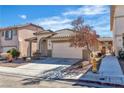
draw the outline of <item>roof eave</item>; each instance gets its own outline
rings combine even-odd
[[[0,28],[0,31],[9,30],[16,29],[20,29],[24,28],[28,26],[32,26],[45,30],[43,28],[37,25],[30,23],[22,26],[12,26],[10,27]]]

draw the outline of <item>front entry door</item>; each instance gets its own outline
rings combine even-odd
[[[41,41],[41,45],[40,43],[41,47],[40,48],[41,52],[41,56],[47,56],[47,42],[48,41],[45,40]]]

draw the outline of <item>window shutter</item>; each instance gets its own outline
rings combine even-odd
[[[2,36],[4,36],[4,30],[2,33]]]

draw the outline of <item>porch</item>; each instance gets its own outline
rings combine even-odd
[[[40,57],[49,57],[53,54],[51,54],[51,50],[49,49],[48,48],[48,43],[47,36],[45,37],[41,37],[40,39],[36,37],[34,37],[26,39],[24,40],[28,42],[28,47],[29,45],[27,53],[28,54],[27,57],[31,57],[35,56],[35,54]],[[33,53],[32,49],[33,51],[33,44],[36,43],[37,48],[35,52]]]

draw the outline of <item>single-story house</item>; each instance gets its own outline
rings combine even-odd
[[[34,43],[32,42],[37,42],[37,50],[39,50],[40,51],[42,56],[48,56],[60,58],[74,58],[87,59],[88,57],[88,53],[86,49],[85,48],[73,47],[70,46],[70,37],[74,35],[75,33],[76,32],[70,29],[61,29],[63,30],[59,30],[54,32],[48,30],[44,31],[41,32],[41,31],[34,33],[34,34],[36,37],[26,39],[26,41],[30,42]]]

